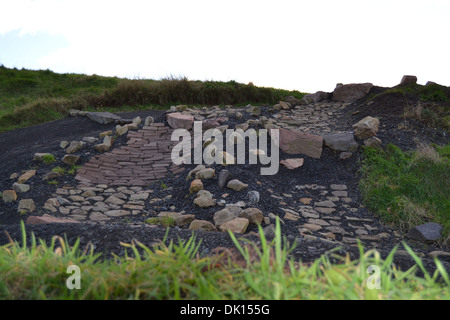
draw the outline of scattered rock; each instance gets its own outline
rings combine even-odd
[[[373,117],[368,116],[361,120],[357,123],[353,125],[353,129],[355,130],[355,135],[360,139],[365,139],[376,135],[378,131],[379,127],[379,121],[377,118],[373,118]]]
[[[103,143],[95,145],[94,147],[96,151],[100,152],[104,152],[108,151],[111,147],[113,143],[114,139],[112,136],[105,136],[103,140]]]
[[[62,158],[62,162],[71,165],[76,165],[80,158],[81,157],[77,155],[67,154]]]
[[[232,189],[236,191],[240,191],[244,189],[248,188],[248,184],[246,184],[236,179],[232,179],[234,180],[229,181],[227,185],[227,189],[228,188]]]
[[[91,144],[96,143],[94,142],[98,141],[98,138],[94,137],[83,137],[83,141],[84,141]]]
[[[108,131],[101,132],[99,135],[100,138],[105,138],[103,137],[108,136],[113,135],[113,131],[112,130],[108,130]]]
[[[349,152],[341,152],[339,158],[342,160],[348,159],[352,157],[353,153]]]
[[[174,129],[178,129],[181,128],[189,130],[193,127],[194,119],[194,117],[190,115],[185,115],[181,113],[175,112],[177,113],[171,113],[167,114],[167,121],[170,127]]]
[[[216,227],[210,222],[205,220],[196,220],[198,219],[194,220],[190,223],[189,228],[191,230],[198,230],[200,229],[206,231],[211,231],[216,232],[218,231]]]
[[[81,141],[72,141],[68,147],[67,146],[66,153],[70,154],[75,153],[79,151],[84,148],[85,144],[85,142]]]
[[[58,172],[54,172],[52,171],[47,173],[42,176],[42,180],[47,181],[47,180],[51,180],[59,178],[62,175]]]
[[[15,190],[4,190],[2,193],[2,198],[5,203],[13,202],[17,200],[17,195]]]
[[[252,190],[254,191],[249,191],[247,194],[247,198],[249,199],[249,203],[250,205],[254,205],[258,203],[260,199],[260,195],[258,191]]]
[[[28,170],[18,178],[18,183],[19,183],[23,184],[36,174],[36,170]]]
[[[287,129],[279,129],[279,137],[280,149],[284,152],[290,154],[304,154],[313,158],[320,158],[322,153],[323,139],[321,136],[292,131]]]
[[[280,164],[284,165],[287,169],[293,170],[299,167],[303,166],[304,162],[304,158],[294,158],[290,159],[281,160],[280,163]]]
[[[242,217],[248,219],[250,224],[256,224],[258,225],[262,223],[263,219],[263,214],[261,210],[257,208],[247,208],[240,213],[239,217]]]
[[[227,222],[226,222],[219,227],[220,231],[225,232],[230,231],[234,233],[238,233],[241,234],[245,233],[246,230],[249,224],[249,220],[245,218],[236,218],[232,220]]]
[[[375,148],[381,146],[382,142],[379,138],[372,136],[364,141],[364,145],[366,146]]]
[[[13,189],[18,193],[22,193],[26,192],[30,190],[30,186],[25,184],[15,183],[13,185]]]
[[[176,217],[175,218],[175,224],[178,226],[182,226],[190,224],[191,222],[195,220],[195,215],[191,214],[188,214],[184,215],[180,215]]]
[[[128,127],[127,125],[122,125],[124,126],[118,125],[116,125],[116,131],[117,135],[121,136],[127,133],[129,128]]]
[[[324,136],[324,143],[325,145],[333,150],[337,151],[346,152],[355,152],[358,148],[358,143],[355,141],[354,136],[352,133],[336,133],[338,134],[333,134]]]
[[[65,141],[61,141],[59,146],[61,147],[59,148],[65,149],[69,144],[69,142],[64,140]]]
[[[191,183],[189,191],[191,193],[195,193],[201,190],[203,190],[203,184],[201,180],[199,179],[194,179]]]
[[[21,213],[34,212],[36,208],[35,204],[33,199],[24,199],[19,201],[18,212]]]
[[[203,194],[201,195],[195,199],[194,200],[194,204],[195,204],[201,208],[206,208],[211,207],[216,205],[216,201],[207,195],[205,194]]]
[[[226,208],[216,212],[213,217],[214,224],[218,229],[223,224],[234,219],[238,216],[226,207]]]
[[[151,116],[147,116],[144,122],[145,127],[146,126],[148,126],[153,123],[154,123],[154,118]]]
[[[222,169],[219,174],[218,179],[218,183],[220,188],[224,188],[228,180],[231,175],[229,171],[225,169]]]
[[[53,158],[54,156],[52,154],[48,153],[35,153],[34,156],[33,160],[36,161],[43,162],[45,158]]]
[[[211,168],[204,168],[206,169],[201,169],[201,170],[195,173],[195,178],[198,179],[210,179],[214,177],[215,175],[215,169]]]

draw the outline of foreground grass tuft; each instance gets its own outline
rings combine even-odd
[[[415,152],[404,153],[397,147],[393,145],[388,145],[386,150],[369,148],[364,148],[364,158],[361,169],[362,177],[360,185],[366,207],[377,214],[387,223],[395,225],[405,230],[415,225],[431,221],[437,222],[443,225],[445,235],[449,236],[450,228],[450,146],[434,147],[419,142]]]
[[[23,236],[22,245],[16,242],[0,247],[0,299],[221,299],[439,299],[450,299],[449,291],[450,281],[447,273],[439,260],[435,260],[437,268],[433,276],[427,273],[418,257],[406,246],[417,264],[407,271],[400,271],[393,265],[394,249],[384,261],[376,251],[364,251],[360,245],[360,258],[351,262],[348,257],[341,257],[341,263],[331,264],[329,256],[325,256],[308,265],[293,261],[287,256],[290,248],[282,238],[278,221],[274,241],[267,241],[260,227],[261,246],[243,242],[230,233],[241,257],[220,255],[201,257],[198,252],[200,244],[193,235],[188,241],[179,240],[177,244],[163,240],[159,245],[149,248],[138,242],[123,245],[128,251],[124,257],[115,256],[111,259],[102,259],[89,248],[81,251],[78,240],[72,248],[61,237],[54,237],[49,245],[33,236],[28,248],[25,230],[22,224]],[[66,283],[71,283],[72,265],[80,267],[80,289],[68,289]],[[426,276],[420,277],[414,275],[420,269]]]

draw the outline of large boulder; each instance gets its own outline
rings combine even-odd
[[[416,84],[417,82],[417,77],[412,75],[406,75],[402,77],[400,84],[401,85]]]
[[[122,119],[121,117],[116,115],[109,112],[88,112],[86,115],[89,119],[98,123],[102,124],[106,124],[113,123]]]
[[[304,154],[313,158],[320,158],[322,153],[323,141],[323,137],[321,136],[303,133],[281,128],[279,131],[279,137],[280,149],[284,152],[288,154]]]
[[[378,131],[379,127],[379,120],[376,118],[372,118],[374,117],[367,116],[352,126],[354,130],[356,136],[360,139],[364,139],[369,138],[376,135]]]
[[[193,127],[194,121],[194,117],[190,115],[187,115],[177,112],[173,113],[171,113],[167,114],[167,120],[170,127],[174,129],[185,129],[189,130]]]
[[[319,91],[313,94],[308,94],[306,95],[300,100],[301,104],[305,104],[316,103],[320,102],[329,98],[329,93],[321,91]]]
[[[335,89],[333,93],[332,99],[335,101],[344,102],[352,102],[362,98],[366,96],[370,91],[373,86],[373,83],[363,83],[359,84],[354,84],[338,85]]]
[[[408,233],[407,236],[415,240],[420,241],[433,241],[437,240],[442,237],[441,236],[442,227],[440,224],[436,223],[428,223],[413,227]]]
[[[325,145],[333,150],[338,151],[344,152],[348,151],[353,152],[357,150],[358,148],[358,143],[355,141],[354,136],[352,133],[336,133],[338,134],[333,134],[322,137],[324,138],[324,143]]]

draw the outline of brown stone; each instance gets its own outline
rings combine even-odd
[[[212,231],[216,232],[218,231],[216,227],[210,222],[205,220],[194,220],[190,223],[189,228],[191,230],[198,230],[200,229],[206,231]]]
[[[280,149],[284,152],[290,154],[304,154],[311,157],[316,158],[320,158],[322,153],[323,141],[323,137],[316,135],[308,134],[285,129],[279,129],[279,137]]]
[[[352,102],[356,100],[360,99],[366,96],[370,91],[374,84],[368,83],[362,83],[360,84],[352,84],[340,85],[335,88],[332,99],[335,101],[344,102]]]
[[[292,170],[302,166],[304,163],[304,159],[302,158],[292,158],[294,159],[289,159],[281,160],[280,163],[284,165],[288,169]]]
[[[15,190],[4,190],[2,194],[3,201],[6,203],[13,202],[17,200],[17,195]]]
[[[201,180],[199,179],[194,179],[191,183],[189,191],[191,193],[195,193],[201,190],[203,190],[203,184]]]
[[[167,121],[170,127],[174,129],[178,129],[181,128],[186,129],[188,130],[192,128],[194,121],[194,117],[190,115],[185,115],[181,113],[175,112],[176,113],[171,113],[167,114]]]
[[[24,183],[36,174],[36,170],[28,170],[18,178],[18,183],[22,184]]]
[[[232,233],[237,233],[244,234],[249,224],[249,220],[245,218],[236,218],[227,222],[226,222],[220,226],[220,231],[224,232],[229,231],[234,232]]]

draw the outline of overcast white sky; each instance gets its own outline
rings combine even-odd
[[[132,78],[158,79],[169,76],[184,76],[193,80],[237,81],[244,83],[310,92],[321,90],[331,92],[337,83],[371,82],[381,86],[395,86],[405,74],[417,75],[419,83],[424,84],[429,80],[450,86],[450,0],[416,0],[321,0],[307,1],[277,0],[273,1],[233,0],[128,0],[124,1],[102,0],[0,0],[0,64],[10,67],[33,69],[48,69],[61,73],[81,73]]]

